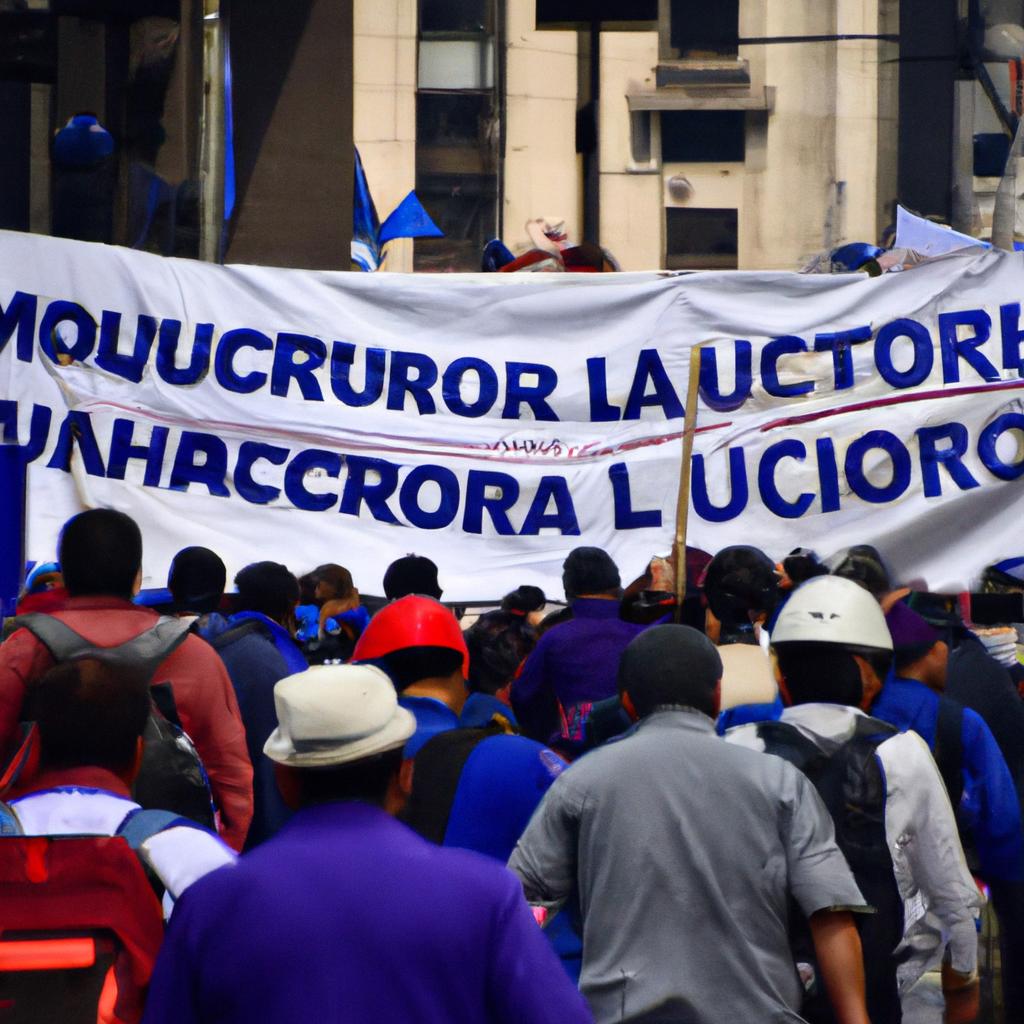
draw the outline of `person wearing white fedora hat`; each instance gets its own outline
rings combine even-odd
[[[375,665],[317,666],[279,681],[274,692],[279,724],[263,748],[274,762],[283,796],[297,811],[280,832],[244,856],[231,871],[218,871],[199,881],[178,904],[155,970],[144,1020],[150,1024],[273,1020],[277,1024],[336,1020],[583,1023],[593,1018],[535,922],[515,877],[482,854],[435,846],[393,818],[403,802],[398,777],[404,746],[415,729],[414,715],[400,706],[391,679]]]

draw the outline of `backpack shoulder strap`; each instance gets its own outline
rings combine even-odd
[[[36,612],[19,616],[19,625],[27,629],[42,643],[46,646],[55,661],[60,663],[95,646],[73,629],[52,615],[46,613]]]
[[[963,744],[962,740],[963,708],[960,704],[943,695],[939,699],[936,726],[934,756],[955,813],[959,806],[963,791]]]
[[[108,657],[119,660],[124,659],[129,661],[145,674],[147,679],[151,678],[157,667],[184,642],[190,632],[189,624],[184,620],[170,616],[162,616],[155,625],[122,644],[112,648],[105,648]]]
[[[193,822],[173,812],[161,810],[136,809],[130,812],[121,823],[115,834],[125,839],[134,851],[138,852],[146,841],[155,835],[177,825],[182,825],[196,827]]]

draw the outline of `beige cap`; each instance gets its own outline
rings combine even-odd
[[[403,746],[415,730],[415,719],[409,711],[399,706],[395,689],[389,677],[377,667],[365,665],[318,666],[280,680],[274,688],[274,700],[279,724],[265,744],[264,753],[274,762],[297,767],[324,767],[343,764],[370,757]]]

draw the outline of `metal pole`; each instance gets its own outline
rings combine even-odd
[[[225,124],[224,117],[224,39],[219,0],[205,0],[203,27],[203,101],[201,114],[200,191],[200,258],[209,262],[221,262],[223,257]]]
[[[709,342],[701,342],[690,349],[689,376],[686,400],[679,483],[676,512],[676,529],[673,549],[675,565],[675,598],[674,621],[680,623],[686,590],[686,538],[688,519],[693,444],[696,425],[700,373],[701,349]]]

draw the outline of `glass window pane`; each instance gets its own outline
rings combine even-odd
[[[736,209],[690,208],[666,208],[666,269],[737,269],[737,251],[738,218]]]
[[[662,111],[661,116],[661,153],[663,162],[742,162],[745,155],[745,115],[743,111]]]

